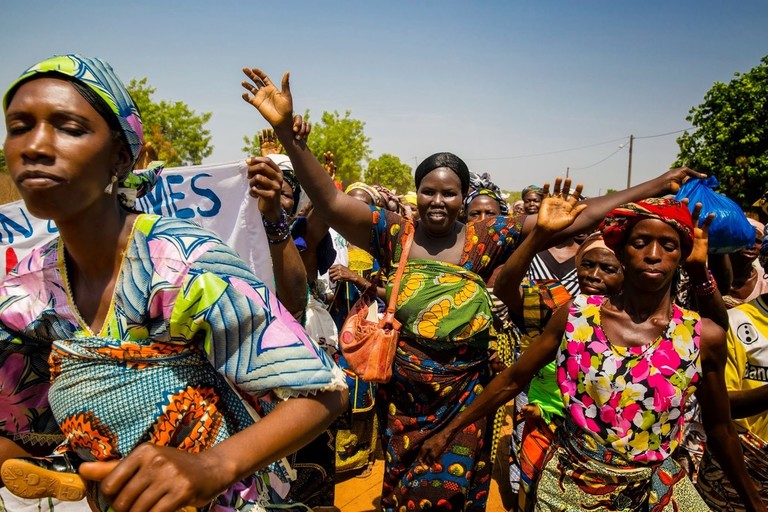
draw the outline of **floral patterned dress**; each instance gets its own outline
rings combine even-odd
[[[641,346],[623,347],[612,344],[604,332],[601,321],[602,296],[579,295],[573,301],[557,359],[557,379],[564,400],[566,420],[557,442],[550,451],[537,492],[537,509],[578,510],[604,508],[615,510],[707,510],[684,472],[669,455],[678,447],[683,430],[685,405],[701,378],[700,356],[699,351],[701,322],[698,314],[673,305],[671,319],[665,330],[654,340]]]
[[[492,323],[491,300],[484,281],[489,278],[494,268],[504,262],[518,245],[522,219],[500,217],[479,223],[470,223],[467,228],[463,255],[458,265],[423,259],[408,260],[397,299],[396,317],[402,325],[391,381],[380,387],[377,401],[387,419],[384,433],[386,463],[381,507],[386,511],[421,510],[484,511],[490,483],[491,428],[485,419],[477,421],[457,434],[438,461],[430,466],[421,465],[416,458],[423,442],[432,434],[445,426],[475,399],[490,379],[487,358],[490,328]],[[391,276],[400,257],[402,227],[406,221],[398,215],[373,207],[373,225],[370,251]]]
[[[32,252],[0,285],[0,387],[4,417],[0,420],[0,434],[43,453],[60,441],[62,450],[72,450],[86,460],[111,460],[127,456],[139,443],[150,442],[195,453],[213,446],[257,421],[256,406],[265,412],[280,399],[345,388],[343,374],[239,258],[214,235],[187,221],[140,214],[135,222],[102,331],[94,333],[77,312],[68,283],[63,245],[59,238]],[[212,504],[215,510],[267,510],[286,493],[290,468],[282,462],[271,465],[268,487],[266,474],[254,475],[235,485]],[[88,498],[96,509],[107,510],[104,499],[95,488]]]

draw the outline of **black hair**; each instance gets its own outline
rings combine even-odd
[[[447,167],[457,174],[461,182],[461,190],[463,195],[466,196],[468,192],[470,179],[469,170],[465,162],[453,153],[447,152],[439,152],[428,157],[418,165],[415,171],[415,183],[417,190],[422,180],[427,174],[435,169],[442,167]]]

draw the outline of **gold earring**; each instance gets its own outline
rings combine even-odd
[[[114,185],[117,181],[117,177],[116,175],[112,175],[110,182],[105,188],[104,191],[107,195],[111,195],[113,191]]]

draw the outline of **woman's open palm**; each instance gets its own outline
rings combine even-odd
[[[291,125],[293,121],[293,105],[289,82],[289,72],[285,73],[282,79],[282,90],[278,90],[265,73],[257,68],[244,68],[243,72],[252,82],[243,81],[242,85],[248,92],[242,94],[243,99],[258,109],[264,118],[274,127]]]
[[[551,233],[558,232],[570,226],[582,211],[586,208],[586,204],[577,204],[581,196],[582,184],[578,184],[570,195],[570,179],[566,178],[563,184],[561,178],[557,178],[551,196],[549,193],[549,183],[545,184],[542,191],[543,197],[537,217],[537,227]]]

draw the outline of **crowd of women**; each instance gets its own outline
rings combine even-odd
[[[26,256],[0,285],[0,459],[4,486],[19,498],[8,510],[42,506],[39,500],[86,501],[92,510],[138,511],[215,510],[332,510],[335,473],[368,468],[380,439],[385,465],[380,504],[383,511],[485,511],[492,474],[498,479],[506,510],[766,510],[768,491],[768,375],[768,277],[756,260],[768,252],[762,224],[755,220],[755,244],[727,257],[708,255],[709,216],[699,219],[700,208],[670,199],[684,181],[704,176],[687,168],[672,169],[653,180],[604,197],[586,198],[567,180],[525,188],[521,201],[509,207],[489,176],[473,174],[458,156],[445,152],[429,156],[414,169],[415,192],[400,197],[383,187],[357,183],[343,187],[335,180],[332,154],[319,161],[306,145],[312,126],[295,114],[287,73],[278,89],[262,70],[245,68],[244,97],[272,127],[262,135],[262,156],[248,158],[249,193],[258,201],[275,275],[258,277],[217,236],[189,222],[139,212],[134,202],[159,179],[154,169],[135,171],[143,150],[141,115],[120,80],[105,61],[69,54],[44,60],[23,72],[2,98],[8,135],[4,147],[10,173],[32,215],[55,221],[60,236]],[[399,265],[402,275],[395,303],[400,328],[391,381],[373,388],[348,369],[335,337],[356,299],[368,293],[385,303]],[[508,444],[501,433],[509,411],[515,422]],[[413,242],[401,261],[407,235]]]

